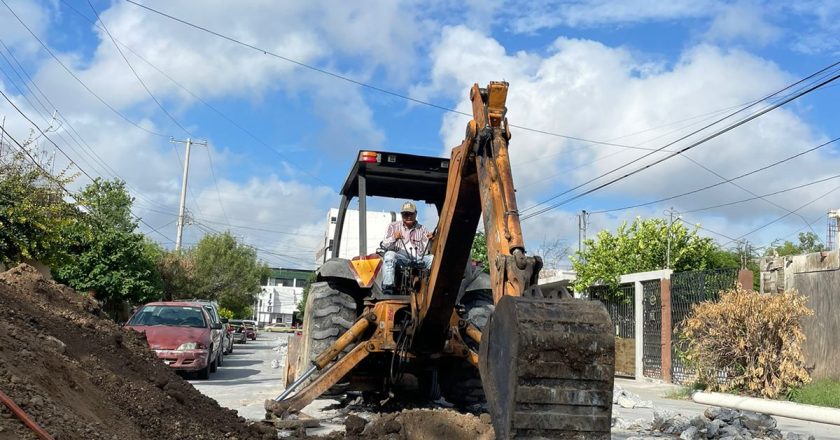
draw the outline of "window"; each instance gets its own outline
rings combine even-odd
[[[278,286],[289,287],[293,287],[294,285],[294,281],[293,279],[281,278],[277,278],[276,281]]]
[[[332,224],[336,224],[337,221],[337,217],[333,216],[331,216],[330,219],[330,223]]]

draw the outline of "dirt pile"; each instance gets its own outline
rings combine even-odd
[[[464,414],[448,409],[412,409],[394,413],[386,413],[372,417],[372,421],[367,422],[361,417],[351,414],[345,421],[346,433],[335,433],[326,437],[328,439],[357,439],[361,440],[374,439],[403,440],[491,440],[495,438],[494,432],[488,415],[477,416],[470,414]]]
[[[22,265],[0,274],[0,388],[56,439],[240,439],[276,438],[275,431],[262,424],[249,424],[234,411],[220,407],[215,401],[203,395],[156,358],[141,335],[119,326],[102,316],[97,302],[66,287],[44,279],[30,266]],[[0,404],[0,440],[35,439],[35,435]]]

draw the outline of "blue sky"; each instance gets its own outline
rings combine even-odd
[[[413,1],[333,2],[299,1],[200,2],[137,0],[142,4],[292,60],[444,108],[468,111],[467,91],[473,82],[509,80],[508,118],[513,125],[636,148],[604,146],[514,128],[510,152],[522,211],[646,153],[642,148],[659,148],[741,105],[777,90],[840,59],[840,5],[833,1],[776,2],[650,1],[507,2],[503,1]],[[137,200],[135,212],[164,235],[141,228],[168,247],[174,239],[183,145],[169,143],[169,137],[208,139],[209,148],[193,148],[188,209],[196,222],[184,231],[187,244],[209,231],[230,229],[273,266],[311,267],[329,207],[337,206],[337,191],[359,149],[371,148],[443,156],[462,139],[466,118],[357,85],[229,42],[123,1],[93,1],[93,6],[129,61],[125,62],[106,32],[95,25],[95,13],[86,0],[4,1],[82,82],[122,116],[115,114],[74,79],[0,3],[0,38],[10,51],[0,47],[0,88],[56,142],[88,175],[125,178]],[[837,137],[838,86],[820,89],[696,148],[627,179],[522,222],[530,246],[559,239],[576,248],[578,211],[597,211],[659,199],[719,182],[721,177],[737,176]],[[837,174],[840,162],[833,144],[779,166],[706,191],[659,204],[590,216],[590,232],[636,217],[661,217],[670,205],[724,244],[799,208],[795,213],[746,236],[757,247],[811,228],[824,238],[826,210],[838,206],[840,178],[744,203],[700,211],[694,210],[794,187]],[[0,101],[0,117],[6,116],[6,128],[23,141],[32,127],[6,101]],[[718,125],[670,148],[681,148],[722,126]],[[399,202],[375,200],[372,208],[392,210]],[[33,144],[49,153],[55,148],[42,137]],[[664,156],[658,152],[627,170]],[[59,152],[57,166],[69,163]],[[50,119],[57,108],[61,124]],[[150,90],[147,94],[131,67]],[[82,175],[75,185],[89,183]]]

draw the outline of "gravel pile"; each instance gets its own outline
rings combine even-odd
[[[670,411],[655,411],[653,421],[642,419],[630,422],[623,420],[619,417],[613,417],[613,428],[620,430],[654,434],[628,438],[637,440],[661,438],[661,434],[666,434],[686,440],[709,440],[713,439],[728,440],[748,440],[755,439],[778,440],[813,440],[814,436],[806,436],[794,433],[783,434],[777,427],[776,421],[772,416],[746,411],[741,411],[724,408],[712,407],[706,409],[704,413],[693,418],[689,418],[681,414]]]

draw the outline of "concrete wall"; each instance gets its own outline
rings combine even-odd
[[[812,377],[840,379],[840,345],[838,341],[840,334],[840,257],[838,251],[832,251],[785,257],[768,257],[763,260],[761,283],[762,293],[775,293],[790,289],[795,289],[808,298],[808,307],[813,310],[814,315],[803,320],[803,328],[806,338],[804,345],[805,360],[808,367],[813,368]]]

